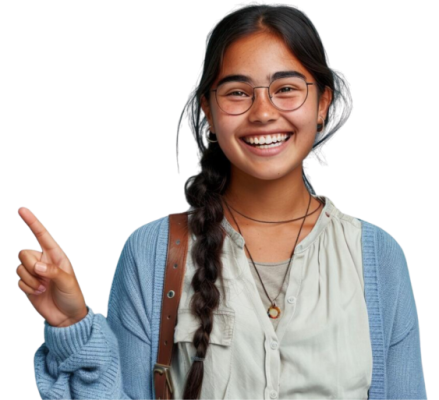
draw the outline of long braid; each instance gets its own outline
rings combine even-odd
[[[197,268],[191,283],[195,292],[191,301],[191,312],[200,319],[200,326],[194,334],[193,341],[197,357],[205,357],[208,349],[210,336],[213,326],[213,311],[220,305],[220,293],[215,283],[219,275],[222,287],[224,287],[223,281],[221,255],[225,235],[225,231],[221,224],[224,214],[220,196],[226,188],[229,180],[230,163],[218,145],[214,143],[204,153],[201,160],[201,172],[187,180],[185,187],[186,198],[192,209],[189,221],[189,230],[195,235],[196,239],[191,250],[191,254],[194,264]],[[183,399],[200,399],[202,384],[204,373],[204,363],[196,361],[191,366],[185,386]]]

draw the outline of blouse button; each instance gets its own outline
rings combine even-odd
[[[273,391],[270,392],[270,398],[274,399],[277,398],[277,392],[273,390]]]
[[[296,300],[297,299],[293,296],[289,296],[291,297],[288,297],[287,301],[289,304],[293,304]]]
[[[270,347],[271,345],[271,349],[275,350],[276,348],[277,350],[278,344],[276,341],[272,341]]]

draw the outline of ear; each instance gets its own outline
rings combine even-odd
[[[321,95],[319,101],[318,114],[316,115],[321,116],[325,119],[326,119],[327,113],[333,97],[332,90],[327,86],[326,86],[324,91]]]
[[[213,133],[215,129],[214,127],[212,115],[210,106],[209,102],[203,94],[201,97],[201,107],[204,113],[205,114],[210,127],[211,127],[213,131]]]

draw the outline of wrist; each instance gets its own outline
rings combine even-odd
[[[67,327],[68,327],[77,323],[84,319],[88,314],[88,310],[86,307],[85,310],[77,317],[68,319],[61,323],[62,324],[57,325],[58,328]]]

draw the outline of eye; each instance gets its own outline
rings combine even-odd
[[[297,89],[290,87],[284,87],[280,89],[279,92],[283,92],[283,93],[297,90]],[[284,89],[288,89],[286,90],[284,92]],[[291,90],[288,90],[289,89]]]
[[[235,96],[237,97],[243,97],[241,96],[243,95],[241,94],[246,95],[243,91],[232,91],[234,92],[230,92],[230,93],[226,95],[228,96],[233,95],[235,93],[240,93],[241,95]],[[232,96],[234,97],[236,97],[234,96]]]

